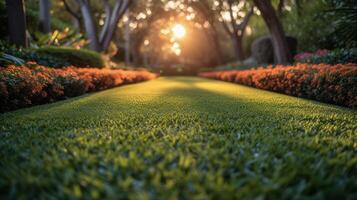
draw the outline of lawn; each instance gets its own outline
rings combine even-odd
[[[30,199],[71,198],[172,199],[248,199],[254,198],[287,199],[313,198],[318,199],[357,199],[357,111],[350,109],[316,102],[219,81],[189,77],[164,77],[156,80],[112,89],[51,104],[34,107],[0,115],[0,198],[26,198]]]

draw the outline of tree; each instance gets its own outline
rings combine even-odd
[[[217,20],[216,16],[215,11],[213,11],[209,4],[209,2],[205,1],[192,1],[194,2],[190,2],[190,4],[196,11],[198,16],[201,16],[202,20],[203,27],[206,22],[207,22],[209,26],[209,28],[205,29],[204,32],[206,36],[206,37],[210,39],[213,46],[213,48],[216,52],[216,64],[222,64],[223,62],[223,55],[221,47],[219,40],[219,36],[217,28]],[[198,18],[197,16],[196,19]]]
[[[135,0],[116,0],[113,7],[110,4],[109,0],[102,0],[104,8],[105,19],[104,24],[101,30],[97,31],[97,26],[93,16],[92,8],[89,0],[76,0],[77,4],[79,5],[82,18],[86,35],[89,40],[89,48],[95,51],[104,51],[108,48],[110,43],[117,28],[117,25],[119,21],[123,16],[126,11],[130,5]],[[78,20],[78,16],[75,11],[72,10],[69,6],[65,4],[66,8],[69,12],[71,14]]]
[[[243,37],[250,18],[253,14],[253,8],[255,8],[244,1],[239,1],[238,5],[237,2],[233,0],[219,0],[219,4],[218,11],[220,15],[220,19],[225,30],[231,38],[237,59],[241,62],[245,57],[243,49]],[[245,12],[244,16],[239,15],[237,11],[241,11]]]
[[[272,5],[270,0],[253,0],[255,4],[261,13],[264,20],[270,32],[273,45],[276,58],[276,62],[280,64],[284,64],[288,63],[291,59],[292,58],[288,45],[283,28],[279,19]]]
[[[39,3],[39,26],[41,32],[45,33],[49,33],[50,31],[50,1],[48,0],[40,0]]]
[[[22,0],[6,0],[6,6],[8,19],[8,23],[9,31],[8,29],[9,34],[9,38],[11,43],[16,45],[26,47],[28,46],[28,42],[26,34],[26,18],[25,14],[24,1]]]
[[[133,63],[136,65],[142,64],[144,59],[140,52],[140,49],[145,40],[147,35],[149,34],[153,27],[152,26],[155,22],[156,21],[163,18],[168,18],[173,14],[169,11],[165,11],[163,8],[163,2],[159,1],[155,1],[150,4],[148,2],[142,1],[141,3],[136,6],[135,5],[136,10],[132,10],[132,14],[134,15],[138,15],[145,12],[149,11],[150,15],[147,14],[145,19],[135,19],[137,18],[133,17],[130,19],[137,24],[137,28],[134,29],[131,33],[132,40],[131,47],[131,52],[133,56]]]
[[[82,18],[80,13],[80,9],[78,8],[73,8],[72,4],[71,4],[66,0],[62,0],[64,7],[69,14],[70,14],[73,19],[73,26],[77,28],[81,33],[83,29],[82,22]]]
[[[127,14],[126,13],[127,19],[127,21],[125,23],[125,62],[126,64],[130,64],[130,45],[131,41],[129,40],[131,40],[130,35],[130,12],[128,8],[126,12]]]

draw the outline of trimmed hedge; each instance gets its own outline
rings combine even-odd
[[[79,67],[87,67],[104,68],[106,65],[100,54],[96,52],[84,49],[78,49],[63,47],[45,47],[37,50],[35,51],[41,56],[49,56],[53,57],[60,58],[65,62],[63,63],[69,63],[74,66]],[[69,65],[66,65],[61,63],[58,63],[58,65],[52,67],[65,67]]]
[[[318,64],[298,64],[295,66],[281,66],[249,70],[237,71],[228,71],[208,72],[200,73],[199,76],[237,83],[262,89],[315,100],[355,108],[357,107],[357,64],[340,64],[336,65]]]
[[[100,68],[104,68],[106,65],[104,60],[99,53],[92,51],[84,49],[79,49],[60,47],[46,47],[38,49],[26,48],[17,47],[0,40],[0,52],[2,52],[22,59],[28,62],[35,62],[39,64],[47,67],[51,67],[58,68],[70,66],[83,67]],[[5,66],[5,63],[0,61],[0,65]]]
[[[81,95],[88,92],[98,91],[125,84],[139,82],[156,78],[156,74],[145,71],[129,71],[104,69],[82,68],[69,67],[61,69],[48,68],[29,63],[28,67],[22,66],[18,67],[11,65],[6,67],[0,68],[0,112],[8,111],[24,107],[51,102]]]

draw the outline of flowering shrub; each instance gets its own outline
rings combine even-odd
[[[298,62],[309,62],[309,60],[313,58],[315,56],[324,56],[328,54],[329,54],[330,51],[325,49],[319,49],[314,53],[308,52],[304,52],[297,54],[294,56],[294,60]]]
[[[321,49],[318,50],[314,53],[306,52],[300,53],[294,56],[295,61],[299,63],[308,63],[317,64],[321,63],[330,64],[340,64],[353,63],[357,63],[357,48],[352,48],[350,49],[336,49],[332,51]]]
[[[269,90],[294,96],[312,99],[329,103],[357,108],[357,65],[355,64],[336,65],[316,64],[299,64],[295,66],[281,66],[249,70],[239,71],[224,71],[199,73],[199,75],[203,77],[217,79],[246,85],[262,89]]]
[[[131,71],[102,69],[69,67],[61,69],[48,68],[31,63],[28,63],[28,67],[22,66],[17,67],[12,65],[5,67],[0,67],[0,112],[8,111],[27,106],[46,103],[81,95],[87,92],[99,91],[121,85],[153,79],[156,75],[146,71]]]

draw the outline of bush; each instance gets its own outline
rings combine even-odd
[[[0,66],[4,66],[13,64],[14,65],[23,65],[25,64],[24,60],[21,59],[17,57],[4,53],[1,53],[0,51]]]
[[[320,64],[316,65],[304,64],[299,64],[295,66],[278,66],[275,68],[270,67],[251,70],[237,71],[224,71],[199,73],[199,75],[203,77],[217,79],[246,85],[262,89],[269,90],[294,96],[312,99],[329,103],[356,108],[357,106],[357,64],[333,65]]]
[[[41,54],[41,55],[37,53],[35,49],[18,47],[9,44],[3,41],[0,41],[0,52],[2,52],[18,58],[20,58],[25,61],[33,61],[41,65],[52,67],[65,66],[69,66],[72,64],[58,57],[50,56],[52,55]],[[7,64],[1,61],[0,66],[4,66]],[[18,64],[14,63],[12,63],[16,65]]]
[[[46,103],[81,95],[88,92],[98,91],[125,84],[143,81],[152,79],[156,77],[156,75],[146,71],[131,71],[102,69],[69,67],[61,69],[56,69],[39,66],[34,63],[27,63],[29,67],[21,66],[17,67],[12,65],[0,68],[0,112],[12,110],[33,105]]]
[[[353,48],[349,49],[337,49],[332,51],[324,50],[317,50],[317,52],[313,53],[308,52],[304,52],[296,55],[294,58],[296,62],[304,63],[321,64],[319,63],[334,64],[342,64],[353,63],[357,63],[357,48]]]
[[[22,59],[28,62],[32,62],[33,61],[39,64],[44,66],[58,68],[70,66],[83,67],[87,67],[104,68],[106,65],[100,54],[89,50],[81,49],[80,50],[72,48],[54,47],[46,47],[38,49],[26,48],[17,47],[9,44],[3,41],[0,41],[0,52]],[[2,67],[6,64],[2,63]]]
[[[36,51],[40,56],[44,56],[57,57],[61,58],[64,62],[65,63],[59,63],[52,67],[59,67],[68,66],[63,64],[69,63],[77,67],[89,67],[104,68],[106,65],[100,54],[96,52],[88,50],[82,49],[78,50],[78,49],[71,48],[57,47],[46,47],[36,50]]]

